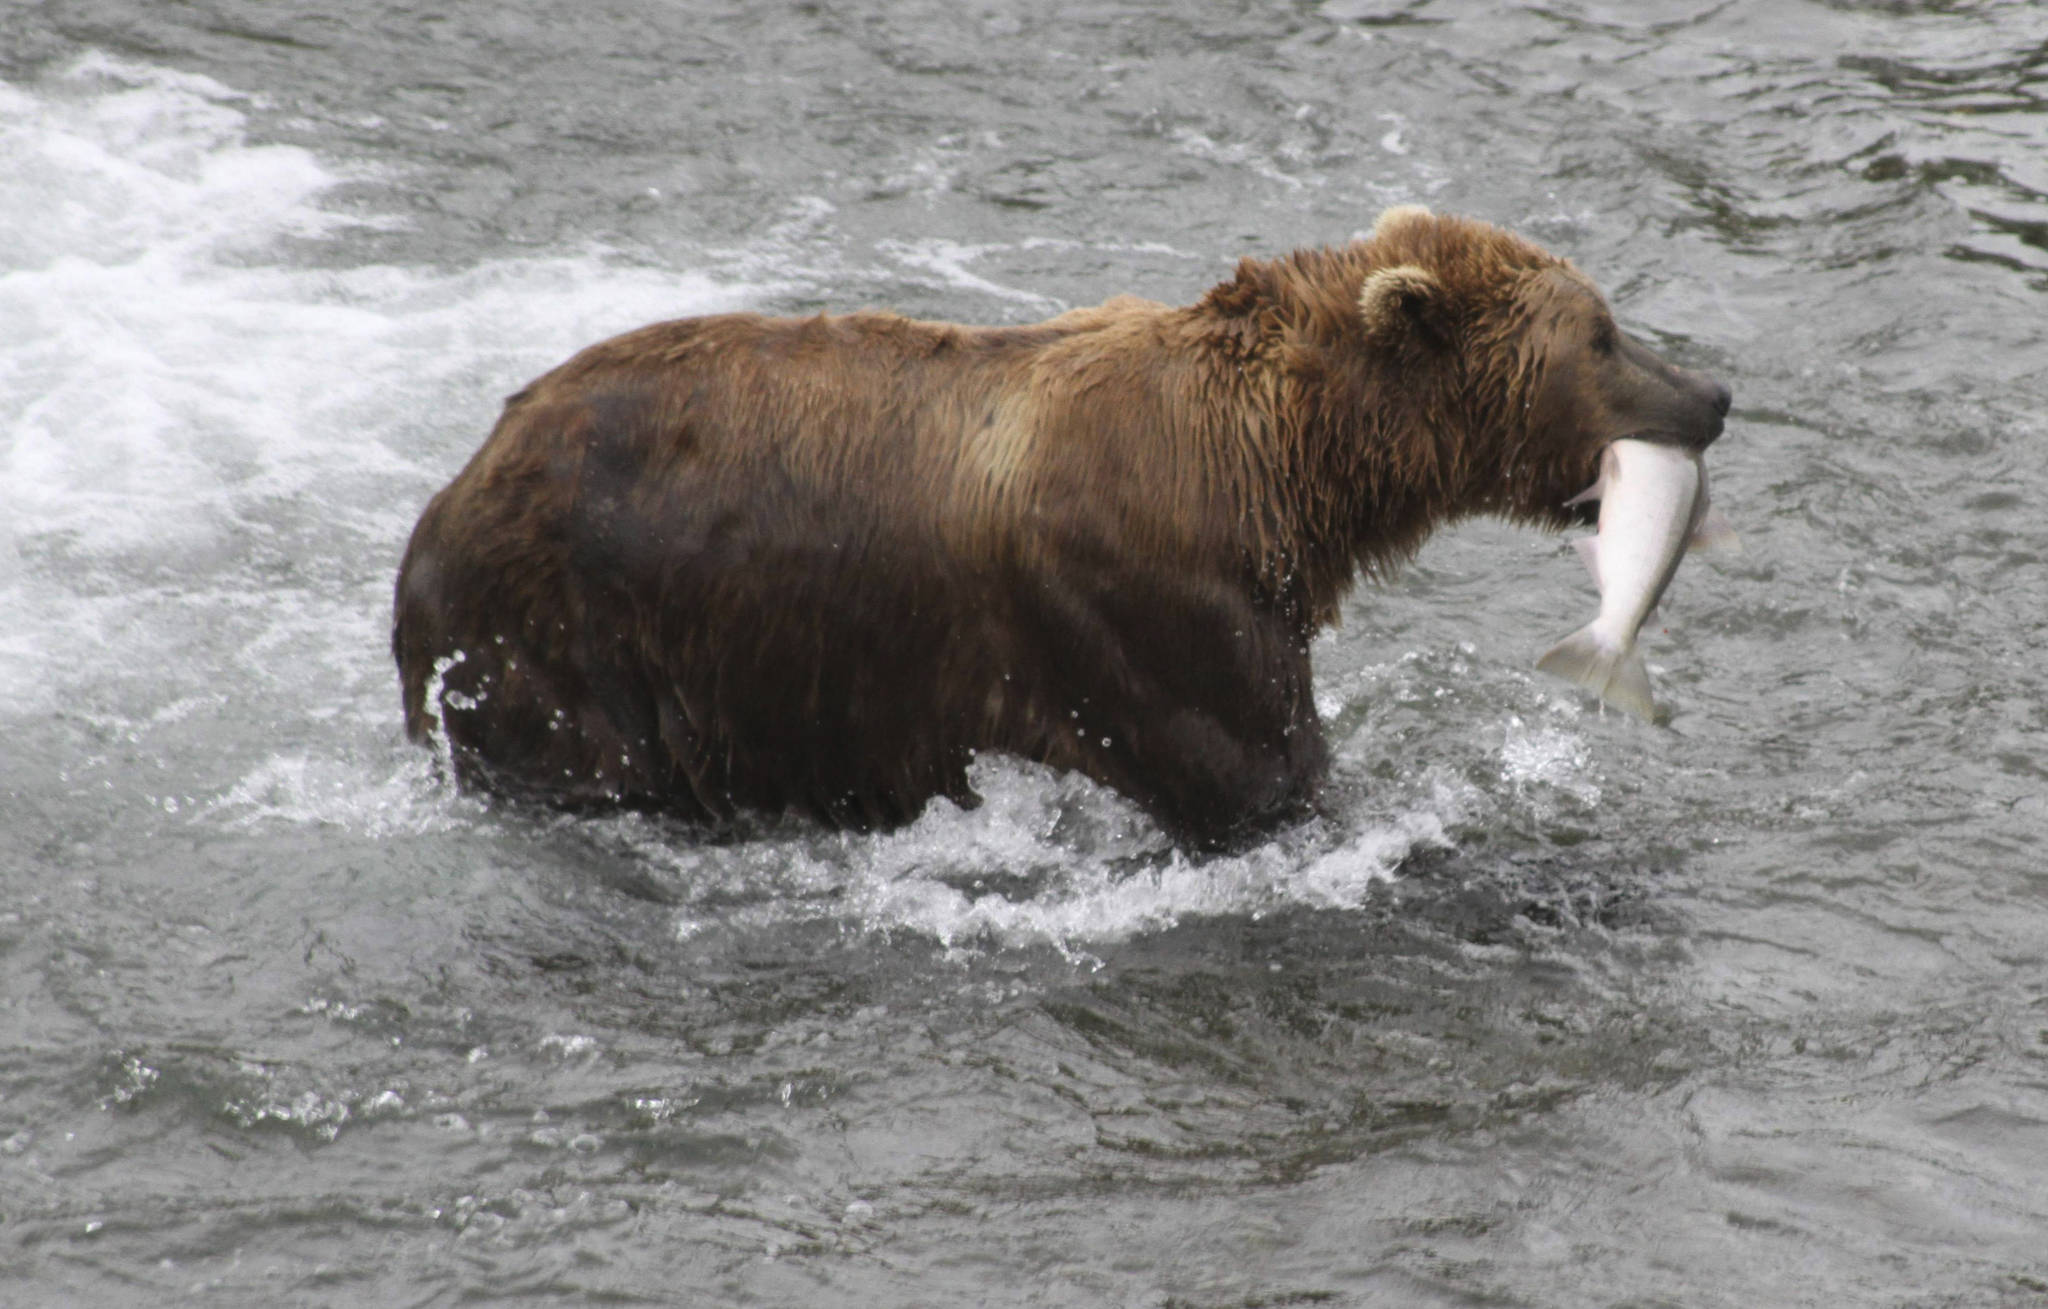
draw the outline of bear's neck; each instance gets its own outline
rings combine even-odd
[[[1475,488],[1475,444],[1453,364],[1441,350],[1375,348],[1356,309],[1358,291],[1373,264],[1365,242],[1334,249],[1299,252],[1276,261],[1246,261],[1192,310],[1202,324],[1210,384],[1239,395],[1248,431],[1212,433],[1212,441],[1255,451],[1252,468],[1229,487],[1244,534],[1241,545],[1260,587],[1302,613],[1307,630],[1329,624],[1360,572],[1384,576],[1413,554],[1438,525],[1493,508]]]

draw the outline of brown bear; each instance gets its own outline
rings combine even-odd
[[[869,312],[795,320],[737,314],[659,323],[590,347],[511,397],[490,439],[421,515],[397,578],[394,641],[409,735],[442,733],[461,781],[571,805],[631,805],[717,821],[739,810],[793,811],[861,830],[910,821],[934,795],[974,805],[966,770],[978,751],[1002,751],[1085,774],[1131,797],[1181,842],[1231,844],[1308,811],[1327,763],[1312,695],[1309,644],[1359,573],[1378,574],[1411,553],[1437,524],[1480,512],[1555,529],[1586,518],[1565,503],[1595,479],[1603,446],[1622,436],[1703,447],[1721,433],[1730,393],[1714,379],[1670,365],[1618,329],[1598,290],[1572,265],[1490,224],[1401,206],[1351,245],[1253,261],[1187,308],[1122,297],[1027,327],[972,327]]]

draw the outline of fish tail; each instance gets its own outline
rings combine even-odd
[[[1623,646],[1610,645],[1589,625],[1561,641],[1538,660],[1537,668],[1592,691],[1605,702],[1654,722],[1655,708],[1646,669],[1640,650],[1633,643]]]

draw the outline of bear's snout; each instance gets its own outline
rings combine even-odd
[[[1710,415],[1702,425],[1697,439],[1690,443],[1697,449],[1705,449],[1721,436],[1725,428],[1725,420],[1732,407],[1732,390],[1717,378],[1702,374],[1694,374],[1703,389]]]

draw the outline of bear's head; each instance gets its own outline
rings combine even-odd
[[[1560,527],[1591,514],[1591,505],[1575,512],[1563,503],[1596,480],[1602,451],[1615,439],[1630,438],[1702,449],[1720,436],[1731,399],[1729,388],[1710,376],[1670,364],[1619,327],[1602,295],[1578,268],[1519,237],[1485,223],[1404,206],[1383,213],[1371,236],[1372,270],[1364,278],[1359,302],[1368,335],[1377,348],[1395,350],[1408,368],[1432,374],[1439,401],[1457,413],[1474,446],[1466,451],[1469,507]]]

